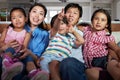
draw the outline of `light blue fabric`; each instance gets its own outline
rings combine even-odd
[[[42,54],[43,60],[40,61],[40,63],[41,69],[49,73],[49,64],[52,60],[56,60],[61,62],[64,58],[65,57],[59,57],[56,55],[50,53],[50,55],[48,52],[47,54],[43,54],[43,56]]]
[[[29,43],[28,48],[29,49],[35,54],[38,56],[42,56],[41,55],[45,50],[48,45],[49,41],[49,35],[48,31],[41,29],[37,27],[32,33],[31,38]],[[25,28],[27,31],[28,32],[30,32],[30,28],[29,25],[26,25]]]
[[[72,53],[71,57],[73,57],[80,61],[84,63],[82,52],[82,44],[80,47],[76,49],[74,48],[72,48],[71,52],[72,50]],[[83,32],[79,30],[78,29],[75,25],[74,29],[82,36],[83,36]],[[74,35],[71,34],[72,37],[75,38]]]

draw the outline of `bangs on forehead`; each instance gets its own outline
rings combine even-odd
[[[45,12],[43,8],[39,6],[35,6],[32,10],[38,10],[42,12]],[[42,9],[39,9],[40,8]]]

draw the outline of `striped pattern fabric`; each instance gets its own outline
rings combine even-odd
[[[108,48],[106,44],[109,42],[114,41],[115,41],[114,37],[111,35],[109,36],[105,34],[107,34],[105,30],[94,32],[93,33],[90,27],[85,27],[84,34],[85,44],[84,45],[83,54],[85,61],[85,62],[87,66],[87,67],[91,67],[92,65],[91,66],[92,59],[96,57],[100,57],[107,56],[108,52],[107,48]]]
[[[74,44],[74,40],[68,35],[62,35],[57,33],[56,36],[53,37],[50,41],[49,45],[46,50],[44,54],[42,55],[47,54],[52,54],[56,55],[60,57],[61,56],[65,58],[70,56],[71,55],[71,51],[72,47]]]

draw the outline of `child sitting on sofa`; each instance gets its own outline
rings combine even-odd
[[[1,36],[0,39],[0,43],[2,43],[2,45],[0,45],[1,48],[3,45],[8,43],[13,40],[17,42],[18,42],[19,46],[13,49],[12,47],[7,48],[5,51],[5,53],[1,54],[2,58],[3,58],[2,65],[2,74],[1,79],[4,80],[10,80],[17,74],[21,72],[23,68],[23,64],[20,62],[14,62],[13,60],[13,56],[14,54],[18,54],[18,52],[22,49],[26,49],[30,38],[30,34],[26,32],[26,30],[24,28],[26,20],[27,20],[26,15],[26,14],[23,8],[16,7],[14,8],[10,11],[10,15],[11,23],[8,27],[8,28],[3,31]]]
[[[107,70],[108,65],[106,64],[109,62],[108,59],[108,48],[109,48],[115,51],[118,56],[120,57],[120,49],[115,42],[115,40],[113,36],[111,34],[112,30],[111,32],[111,18],[109,14],[106,10],[102,9],[100,9],[96,10],[93,14],[91,19],[92,23],[92,26],[85,27],[81,27],[81,29],[84,33],[84,36],[83,36],[85,40],[85,42],[83,50],[83,54],[85,61],[85,62],[87,69],[90,69],[96,67],[96,71],[97,70],[101,72],[103,70]],[[99,78],[104,78],[100,76],[102,74],[98,72]],[[92,79],[88,77],[88,79],[93,80],[98,80],[98,79]],[[106,29],[109,33],[109,35],[106,31]],[[100,79],[99,80],[103,80],[104,79]],[[110,80],[112,79],[108,79],[106,80]],[[97,75],[97,74],[98,73],[94,74]],[[91,71],[90,73],[92,74]]]
[[[51,79],[54,80],[60,80],[59,77],[56,77],[60,75],[59,74],[58,70],[59,66],[58,66],[61,60],[62,61],[64,58],[69,57],[70,57],[71,53],[71,51],[72,47],[76,48],[80,46],[80,45],[84,43],[84,39],[74,30],[72,26],[68,24],[66,17],[60,18],[60,16],[58,15],[56,15],[52,18],[51,23],[52,29],[50,31],[50,42],[46,50],[41,57],[42,57],[42,59],[40,63],[41,69],[45,70],[45,71],[49,72],[49,63],[54,60],[57,62],[54,68],[57,74],[56,73],[54,78]],[[68,34],[70,33],[74,35],[75,35],[76,39],[77,40],[72,39],[70,35]],[[58,25],[60,26],[56,26],[56,24]],[[51,74],[51,71],[50,72]]]

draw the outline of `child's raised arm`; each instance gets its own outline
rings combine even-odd
[[[58,14],[52,18],[51,25],[52,29],[50,31],[50,37],[53,37],[55,34],[56,36],[56,34],[58,31],[60,24],[60,22],[63,18],[65,14],[64,13],[64,9],[62,9],[62,11]]]
[[[72,25],[69,25],[69,32],[73,34],[76,38],[75,42],[76,46],[77,47],[78,47],[83,44],[84,44],[84,39],[77,31],[76,33],[76,29],[75,31]]]

